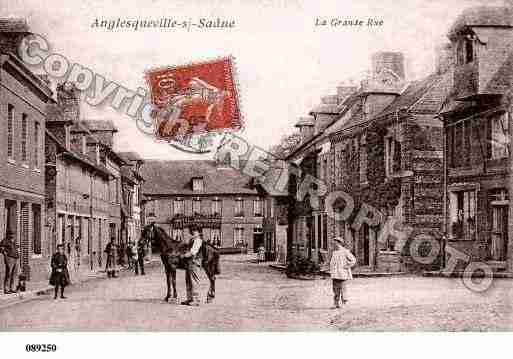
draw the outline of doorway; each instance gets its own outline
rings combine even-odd
[[[492,260],[501,261],[506,260],[507,247],[508,239],[508,206],[492,206],[492,220],[491,243],[491,254]]]

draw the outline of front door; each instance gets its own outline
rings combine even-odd
[[[493,260],[502,261],[506,260],[506,251],[508,240],[508,206],[492,206],[492,220],[491,243],[491,256]]]

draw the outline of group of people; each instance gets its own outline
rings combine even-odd
[[[332,279],[333,299],[333,308],[339,308],[347,302],[346,283],[353,278],[351,269],[356,263],[356,258],[345,246],[344,237],[336,237],[334,241],[334,249],[330,262],[330,274]],[[181,304],[195,306],[199,305],[199,296],[194,278],[198,276],[202,261],[200,249],[203,243],[200,230],[190,227],[191,237],[188,241],[188,251],[183,255],[185,262],[185,274],[187,297]],[[3,254],[5,266],[4,285],[4,294],[15,293],[14,286],[19,260],[19,251],[13,239],[13,233],[8,230],[5,237],[0,243],[0,253]],[[51,257],[51,269],[50,284],[55,287],[54,299],[60,298],[65,299],[64,292],[65,287],[71,283],[68,267],[68,259],[65,253],[63,244],[58,244],[56,253]],[[135,274],[144,275],[144,257],[146,253],[146,245],[143,240],[139,240],[135,249],[135,243],[130,242],[127,247],[126,252],[130,269],[135,269]],[[116,243],[112,240],[107,245],[105,251],[107,258],[106,270],[108,278],[115,278],[118,264]]]
[[[124,251],[119,251],[113,239],[107,245],[104,252],[107,254],[106,268],[107,278],[116,278],[119,267],[123,262],[121,259],[125,254],[128,260],[128,270],[135,270],[135,274],[139,276],[139,272],[143,275],[145,275],[144,264],[144,259],[147,253],[146,244],[141,240],[137,241],[137,245],[132,241],[129,242]]]

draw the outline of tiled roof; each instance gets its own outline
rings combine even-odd
[[[138,153],[134,152],[128,152],[124,151],[126,152],[118,152],[118,154],[125,162],[136,161],[143,161],[143,160]]]
[[[357,126],[360,126],[390,115],[401,109],[405,109],[414,114],[435,114],[439,112],[443,104],[449,96],[452,89],[453,79],[453,74],[451,70],[443,74],[433,74],[422,79],[411,82],[398,97],[389,104],[386,108],[371,119],[365,118],[361,102],[356,104],[352,111],[353,113],[351,117],[340,129],[340,131],[348,130]]]
[[[83,120],[81,121],[89,130],[94,131],[111,131],[116,132],[118,131],[114,124],[111,120]]]
[[[25,19],[21,18],[0,18],[0,32],[28,32],[29,28]]]
[[[146,160],[141,169],[141,173],[145,180],[142,192],[147,195],[183,195],[206,194],[258,194],[257,189],[250,186],[251,178],[232,168],[217,168],[215,161],[199,161],[195,160],[183,161]],[[194,177],[204,177],[204,191],[199,193],[192,191],[191,180]]]
[[[308,126],[314,126],[314,118],[310,116],[303,116],[305,117],[300,117],[299,121],[295,124],[295,127]]]
[[[513,26],[513,9],[510,7],[504,7],[478,6],[465,9],[458,17],[450,28],[448,35],[450,38],[452,37],[465,26]]]
[[[47,117],[46,121],[48,122],[55,121],[63,121],[64,119],[64,115],[61,107],[57,104],[47,104],[46,107]]]
[[[438,112],[452,89],[453,81],[453,71],[448,71],[442,75],[434,74],[422,79],[413,82],[404,90],[402,94],[398,97],[380,113],[376,117],[381,117],[393,113],[401,109],[408,109],[411,113],[424,114],[433,114]]]

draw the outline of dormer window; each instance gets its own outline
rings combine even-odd
[[[68,125],[66,125],[65,128],[65,143],[66,149],[68,149],[69,151],[71,144],[71,127]]]
[[[465,63],[469,63],[473,62],[474,58],[474,51],[473,40],[467,39],[465,41]]]
[[[98,144],[96,144],[95,147],[95,152],[96,162],[99,163],[100,163],[100,148]]]
[[[475,60],[475,48],[474,43],[475,41],[472,35],[468,34],[460,40],[457,46],[457,63],[460,65],[471,63]]]
[[[81,148],[82,146],[82,153],[85,155],[87,152],[87,145],[86,136],[84,135],[83,134],[81,139],[82,141]]]
[[[192,178],[192,188],[194,192],[200,192],[204,191],[204,182],[202,177]]]

